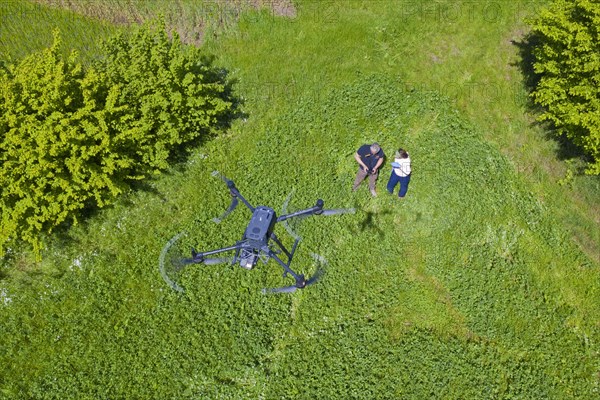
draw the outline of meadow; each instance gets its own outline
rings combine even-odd
[[[418,2],[350,1],[346,3],[300,1],[292,16],[280,16],[272,9],[245,9],[227,26],[204,38],[202,45],[234,78],[246,115],[235,122],[227,134],[202,145],[184,161],[111,207],[91,215],[85,222],[48,239],[42,262],[36,263],[25,249],[16,248],[3,259],[0,274],[0,397],[9,399],[124,398],[383,398],[594,398],[600,394],[600,278],[598,258],[597,178],[577,176],[567,185],[557,184],[567,166],[556,154],[557,145],[544,137],[542,127],[532,126],[518,62],[519,48],[509,42],[526,29],[521,17],[535,12],[542,3],[472,3]],[[317,270],[311,252],[328,260],[320,283],[289,295],[263,295],[260,289],[288,283],[273,262],[248,271],[236,266],[206,266],[186,269],[181,277],[184,294],[169,289],[157,269],[160,252],[171,237],[183,232],[179,250],[217,248],[238,239],[250,214],[240,207],[219,225],[211,221],[228,206],[229,197],[223,182],[210,175],[215,169],[227,175],[250,201],[280,209],[291,194],[288,209],[301,209],[322,198],[327,207],[356,207],[357,214],[306,219],[293,227],[302,238],[294,267],[308,275]],[[24,34],[23,14],[3,4],[0,37],[4,53],[16,58],[45,45],[54,24],[62,28],[65,43],[93,57],[93,44],[83,32],[98,28],[97,38],[125,28],[38,4],[24,3],[44,13],[36,35]],[[378,180],[379,196],[372,199],[364,184],[355,194],[350,189],[357,168],[352,156],[359,145],[377,140],[390,156],[399,145],[410,150],[414,172],[407,199],[400,201],[384,192],[389,166]],[[32,41],[8,40],[18,34]]]

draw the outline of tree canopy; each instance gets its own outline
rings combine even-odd
[[[61,48],[61,40],[58,31],[51,47],[31,55],[16,63],[10,63],[0,68],[0,205],[2,212],[0,223],[0,256],[8,241],[13,239],[29,241],[39,255],[40,233],[51,231],[66,221],[76,222],[82,209],[109,205],[134,182],[166,169],[175,151],[184,145],[211,134],[225,123],[233,108],[224,71],[214,68],[198,49],[183,46],[177,35],[170,39],[166,31],[154,22],[141,27],[131,34],[120,34],[103,43],[103,54],[91,67],[83,68],[75,51],[65,55]]]
[[[586,173],[600,175],[600,3],[592,0],[555,0],[548,8],[544,9],[532,23],[533,33],[539,41],[533,52],[535,58],[534,70],[540,79],[532,94],[534,101],[544,108],[539,120],[552,122],[558,135],[565,136],[575,144],[589,159]]]

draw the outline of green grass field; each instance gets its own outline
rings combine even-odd
[[[100,21],[91,20],[65,10],[55,9],[50,9],[44,6],[26,1],[16,0],[5,0],[0,3],[0,59],[4,60],[8,58],[20,59],[32,52],[52,45],[52,30],[60,29],[66,49],[76,49],[85,61],[89,61],[97,54],[99,41],[107,38],[116,32],[117,28],[111,24]]]
[[[453,398],[590,398],[600,396],[600,277],[598,257],[598,179],[578,176],[570,185],[559,186],[566,165],[555,155],[556,145],[531,124],[518,66],[518,48],[509,42],[526,30],[521,17],[535,12],[542,3],[349,1],[344,3],[301,1],[290,18],[277,16],[273,10],[243,11],[233,24],[203,40],[203,45],[235,79],[248,117],[237,120],[227,134],[200,147],[187,161],[149,183],[149,190],[131,192],[115,206],[97,213],[82,224],[50,239],[39,264],[26,252],[15,249],[3,259],[0,274],[0,399],[121,398],[303,398]],[[218,226],[211,221],[227,207],[229,197],[224,183],[210,174],[215,169],[229,176],[250,201],[280,209],[291,192],[290,209],[305,208],[321,197],[328,207],[356,207],[357,214],[306,219],[293,228],[303,237],[294,266],[307,275],[317,270],[312,251],[328,260],[320,283],[290,295],[263,295],[260,289],[290,283],[272,261],[249,272],[235,265],[188,268],[182,275],[183,295],[170,289],[161,278],[157,260],[167,240],[184,231],[178,250],[215,248],[238,240],[250,214],[241,207]],[[359,145],[377,139],[389,156],[401,145],[410,151],[414,172],[408,196],[403,202],[384,193],[390,167],[385,167],[378,184],[380,196],[371,198],[364,184],[355,194],[349,191],[357,168],[352,156]],[[45,16],[34,41],[10,40],[27,29],[5,4],[2,16],[13,22],[0,28],[1,50],[16,58],[49,44],[53,22],[63,29],[64,43],[83,52],[94,45],[75,32],[98,30],[98,38],[121,29],[36,4]]]

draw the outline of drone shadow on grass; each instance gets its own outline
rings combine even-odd
[[[519,60],[511,64],[520,70],[523,77],[524,86],[528,94],[531,94],[537,87],[542,77],[542,75],[535,72],[534,65],[536,61],[535,49],[542,44],[542,37],[538,34],[534,32],[530,32],[522,37],[520,40],[511,40],[511,43],[519,50]],[[557,150],[556,155],[560,160],[566,160],[576,158],[588,161],[589,157],[569,139],[565,135],[558,136],[554,124],[547,122],[534,121],[531,126],[537,126],[543,129],[545,133],[545,137],[554,141],[559,145]],[[537,117],[545,111],[543,107],[535,103],[532,97],[528,95],[526,106],[530,114]],[[583,175],[583,167],[577,172]]]
[[[380,238],[384,238],[385,234],[384,230],[380,228],[377,220],[379,216],[384,215],[391,214],[391,211],[387,210],[382,212],[366,211],[365,213],[365,217],[358,223],[358,227],[350,225],[348,225],[348,230],[354,235],[361,233],[372,233],[376,234]]]

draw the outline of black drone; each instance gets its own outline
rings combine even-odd
[[[355,209],[323,209],[324,201],[319,198],[314,206],[290,213],[278,216],[273,208],[265,206],[252,206],[241,194],[233,182],[215,171],[212,176],[219,175],[226,184],[232,199],[230,204],[226,211],[218,218],[212,220],[218,224],[233,211],[240,201],[253,213],[241,239],[231,246],[200,252],[192,248],[191,258],[182,259],[177,270],[187,265],[194,264],[212,265],[222,263],[238,263],[242,267],[249,270],[255,267],[259,260],[266,264],[270,258],[274,260],[285,270],[283,276],[291,275],[295,281],[295,285],[274,289],[264,290],[264,292],[289,292],[304,288],[317,281],[320,275],[319,271],[308,280],[304,275],[296,273],[290,266],[298,245],[301,238],[293,233],[286,221],[294,218],[315,215],[332,215],[348,213],[354,213]],[[274,233],[275,225],[280,222],[286,223],[286,229],[295,239],[290,251],[288,250]],[[220,258],[210,257],[217,254],[235,251],[233,258]],[[179,286],[171,282],[167,276],[162,274],[166,281],[176,290],[182,290]],[[161,255],[161,266],[167,247],[177,240],[178,236],[168,243]]]

